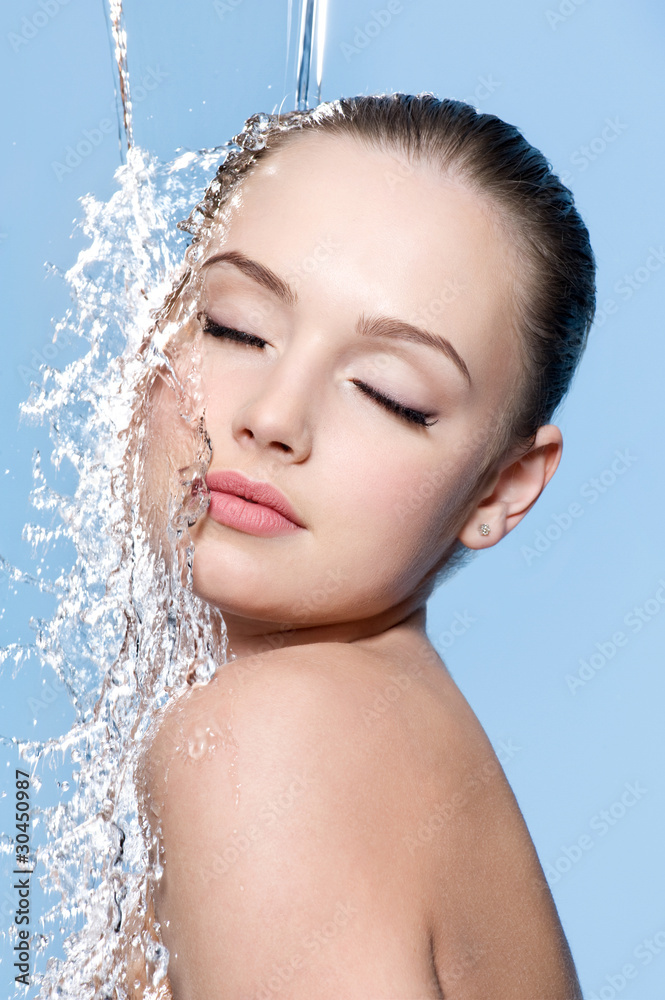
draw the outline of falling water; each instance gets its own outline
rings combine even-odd
[[[225,151],[187,154],[164,166],[133,146],[115,176],[119,188],[106,205],[85,197],[82,230],[89,244],[65,277],[77,306],[59,323],[56,335],[81,344],[81,357],[62,370],[43,370],[42,383],[23,407],[24,415],[50,424],[55,467],[71,462],[79,480],[73,497],[55,493],[39,463],[35,463],[33,501],[38,512],[57,512],[61,526],[27,525],[25,538],[42,548],[63,535],[72,542],[77,556],[72,568],[50,583],[59,603],[52,619],[40,627],[33,650],[4,650],[5,666],[36,658],[53,671],[68,693],[75,711],[75,723],[64,737],[44,742],[13,739],[20,756],[35,776],[50,764],[71,767],[74,790],[66,803],[32,812],[35,835],[34,875],[58,897],[40,922],[42,949],[53,957],[59,938],[66,957],[53,961],[42,975],[40,995],[77,998],[125,995],[123,917],[144,907],[151,872],[138,814],[133,778],[137,749],[160,707],[191,677],[204,683],[226,658],[222,621],[191,594],[188,526],[205,508],[206,492],[201,488],[210,453],[194,382],[188,384],[182,398],[182,432],[191,458],[173,476],[168,533],[156,547],[140,517],[142,433],[148,405],[144,390],[152,373],[169,362],[154,338],[146,338],[183,255],[184,232],[176,227]],[[165,973],[166,952],[147,932],[144,947],[149,978],[158,986]]]
[[[315,51],[316,61],[317,102],[321,102],[321,90],[327,19],[327,0],[301,0],[300,23],[296,79],[296,106],[300,111],[309,108],[309,93],[311,66]],[[289,25],[292,17],[292,0],[289,0]],[[314,49],[313,44],[314,38],[316,42]]]
[[[127,57],[127,38],[122,5],[122,0],[108,0],[109,7],[108,22],[117,76],[117,84],[116,99],[119,121],[122,127],[119,131],[119,137],[121,157],[124,163],[125,149],[131,148],[133,140],[132,107],[131,103]]]
[[[239,134],[219,148],[183,153],[166,165],[133,143],[126,32],[120,0],[109,0],[109,21],[117,73],[122,162],[115,174],[117,190],[106,204],[89,195],[81,199],[83,218],[77,225],[88,243],[64,277],[75,304],[56,326],[55,340],[79,345],[79,357],[61,370],[44,366],[22,411],[25,418],[49,424],[54,468],[70,463],[78,482],[71,496],[56,492],[36,457],[32,501],[39,517],[24,533],[36,553],[66,538],[76,552],[72,566],[49,582],[8,567],[10,577],[50,591],[58,603],[50,621],[40,622],[33,645],[0,650],[0,670],[50,670],[70,699],[76,719],[64,737],[41,741],[3,735],[2,743],[19,754],[37,789],[45,768],[71,771],[70,793],[56,807],[33,807],[30,865],[47,895],[48,909],[32,924],[33,980],[42,999],[126,998],[132,995],[126,976],[129,916],[146,911],[151,881],[160,877],[159,863],[151,864],[150,833],[139,813],[133,773],[148,731],[163,706],[193,681],[206,683],[226,660],[226,636],[221,616],[194,596],[191,587],[192,548],[188,528],[208,507],[204,479],[210,455],[195,367],[184,382],[173,367],[167,347],[171,335],[194,316],[195,300],[185,294],[191,267],[201,253],[223,185],[218,169],[224,164],[226,183],[239,176],[265,142],[267,129],[293,127],[289,116],[253,115]],[[155,536],[154,516],[146,513],[141,472],[150,412],[149,386],[159,372],[166,373],[178,398],[181,442],[188,458],[171,471],[166,529]],[[298,100],[306,105],[313,35],[316,39],[318,88],[321,80],[326,5],[302,1],[298,62]],[[148,924],[137,931],[148,985],[145,1000],[163,995],[168,953]],[[0,850],[13,856],[15,845],[4,839]],[[179,299],[177,320],[169,308]]]

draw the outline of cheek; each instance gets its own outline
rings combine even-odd
[[[216,437],[215,430],[220,434],[229,434],[234,415],[252,399],[262,386],[261,373],[255,359],[251,357],[243,359],[242,355],[229,358],[231,351],[225,352],[224,346],[204,344],[199,380],[201,399],[208,430],[214,442]]]
[[[391,576],[421,572],[439,553],[443,540],[443,531],[452,497],[455,472],[450,461],[445,462],[429,442],[412,442],[405,436],[387,433],[372,443],[365,438],[356,438],[352,445],[329,454],[329,461],[321,463],[326,475],[318,480],[319,495],[324,504],[324,514],[321,520],[323,530],[329,529],[329,544],[348,549],[346,554],[369,572],[386,573]]]
[[[426,571],[455,537],[485,452],[483,436],[479,445],[474,435],[471,414],[461,414],[447,420],[437,429],[422,435],[405,433],[399,428],[391,433],[389,429],[369,442],[364,438],[357,438],[355,448],[350,448],[337,469],[338,479],[346,484],[337,518],[343,517],[343,526],[354,540],[358,557],[399,573],[400,566],[410,575]],[[335,482],[331,479],[329,485],[334,497]]]

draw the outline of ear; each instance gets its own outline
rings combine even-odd
[[[519,523],[534,504],[557,469],[561,457],[563,445],[561,431],[555,425],[550,424],[539,427],[532,446],[516,458],[514,456],[497,471],[468,517],[458,536],[459,540],[469,549],[480,549],[494,545]],[[480,530],[480,525],[488,525],[490,530],[484,535]]]

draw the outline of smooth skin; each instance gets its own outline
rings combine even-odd
[[[259,162],[234,194],[197,265],[201,314],[260,339],[244,343],[203,334],[201,362],[202,390],[214,469],[234,469],[283,491],[305,527],[277,538],[257,537],[203,517],[193,526],[195,590],[223,613],[233,657],[208,685],[196,685],[166,709],[139,776],[144,810],[159,835],[164,874],[155,891],[155,909],[170,956],[169,974],[174,1000],[247,1000],[257,998],[376,1000],[580,1000],[580,989],[556,910],[519,808],[483,729],[425,635],[425,603],[433,573],[456,538],[474,550],[495,544],[527,514],[558,467],[563,441],[556,425],[541,426],[530,449],[513,448],[469,495],[497,426],[521,383],[521,346],[515,324],[516,256],[490,205],[455,179],[349,139],[311,135]],[[384,323],[372,337],[358,323],[379,317],[411,323],[452,346],[465,365],[454,364],[451,351],[393,336],[400,323]],[[369,395],[358,382],[427,415],[428,427],[405,419]],[[154,395],[155,420],[168,424],[171,393],[164,385]],[[261,272],[228,262],[205,263],[226,250],[262,264]],[[147,473],[160,482],[158,448]]]

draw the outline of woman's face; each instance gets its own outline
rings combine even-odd
[[[439,176],[426,164],[411,167],[391,153],[366,148],[353,140],[309,135],[260,162],[238,187],[195,270],[201,290],[198,306],[204,326],[201,372],[206,424],[213,448],[208,483],[215,488],[215,473],[228,470],[276,487],[289,503],[298,523],[277,521],[260,535],[232,518],[222,495],[213,490],[211,508],[193,527],[195,590],[221,609],[231,630],[248,636],[289,626],[302,627],[347,623],[350,636],[385,615],[409,607],[421,583],[459,531],[459,500],[486,454],[493,430],[503,418],[519,373],[518,347],[512,330],[511,249],[476,194]],[[400,411],[378,396],[400,403]]]

